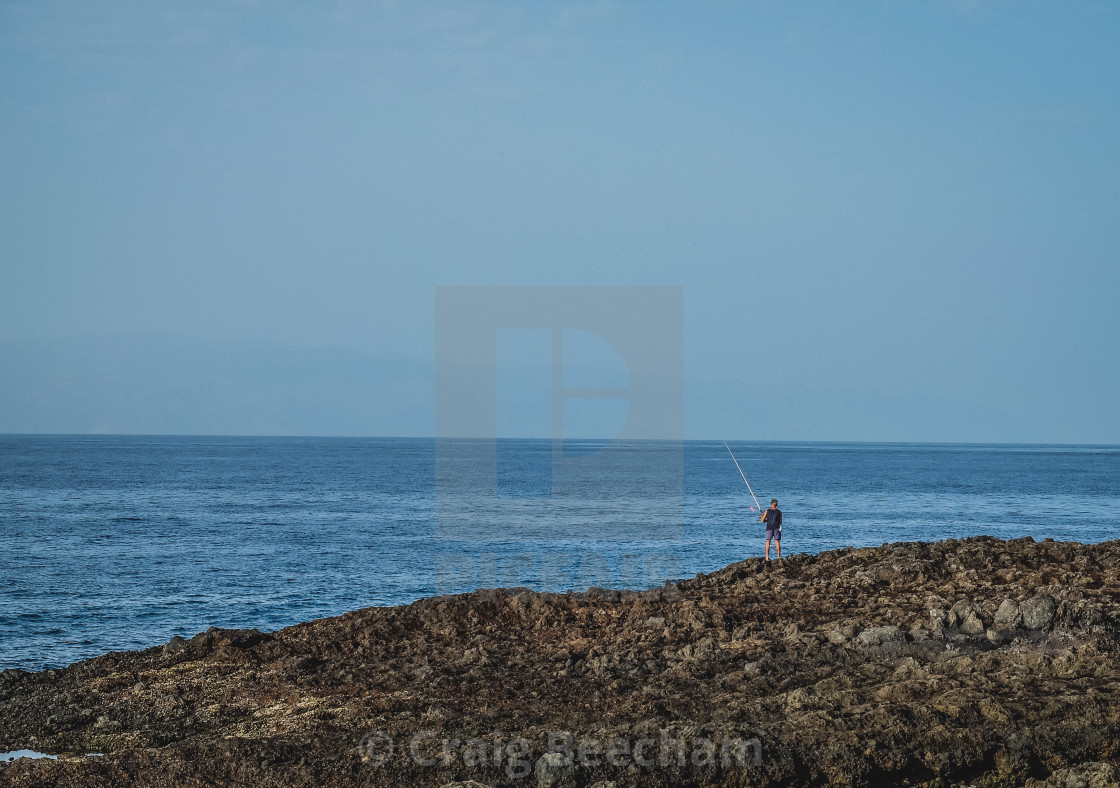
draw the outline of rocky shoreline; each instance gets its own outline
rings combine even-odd
[[[980,537],[794,556],[772,566],[757,557],[653,591],[550,594],[510,588],[428,599],[398,608],[370,608],[269,633],[218,629],[139,652],[111,653],[54,672],[4,671],[0,681],[0,752],[31,748],[60,758],[0,763],[0,786],[510,786],[548,787],[854,785],[1103,786],[1120,784],[1120,541],[1091,545]]]

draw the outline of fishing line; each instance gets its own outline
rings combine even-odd
[[[750,493],[755,504],[758,508],[760,514],[761,514],[762,508],[754,494],[752,489],[736,459],[726,442],[724,444],[732,458]]]

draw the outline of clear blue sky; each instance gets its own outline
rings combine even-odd
[[[0,342],[155,330],[214,340],[260,340],[432,358],[435,285],[682,285],[685,289],[685,361],[688,380],[756,381],[764,374],[803,389],[937,398],[1010,413],[1025,429],[1002,439],[1120,443],[1120,318],[1120,4],[1112,2],[361,2],[1,2],[0,7]],[[960,439],[960,434],[915,426],[915,437]]]

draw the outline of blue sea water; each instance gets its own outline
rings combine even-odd
[[[762,534],[745,486],[721,442],[634,442],[576,484],[554,485],[551,441],[500,441],[492,482],[466,485],[451,501],[439,500],[435,441],[418,439],[357,439],[91,436],[0,436],[0,667],[52,668],[112,650],[143,648],[214,626],[271,629],[371,605],[401,604],[429,595],[495,585],[522,585],[551,591],[600,586],[647,587],[761,554]],[[898,541],[957,538],[980,534],[1097,542],[1120,536],[1120,446],[1064,446],[738,442],[731,445],[760,500],[779,497],[785,518],[783,549],[787,554]],[[629,482],[676,453],[678,481],[650,495]],[[479,468],[487,443],[465,441],[453,445],[454,460],[439,472],[456,476]],[[442,505],[459,526],[452,539],[436,514]],[[591,455],[603,445],[586,442],[565,447],[565,453]]]

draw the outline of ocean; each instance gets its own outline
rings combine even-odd
[[[0,668],[45,669],[116,650],[145,648],[216,626],[269,630],[366,606],[403,604],[425,596],[500,585],[559,591],[597,586],[650,587],[762,554],[762,531],[750,495],[722,442],[565,443],[562,480],[550,440],[513,440],[436,442],[432,439],[85,436],[0,436]],[[730,444],[763,506],[776,496],[784,513],[783,554],[978,535],[1099,542],[1120,536],[1120,446],[1070,446],[739,442]],[[599,458],[580,473],[578,458]]]

